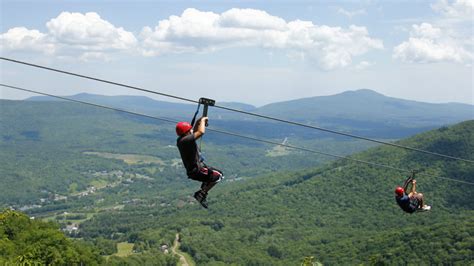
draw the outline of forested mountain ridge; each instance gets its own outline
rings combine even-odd
[[[474,105],[455,103],[432,104],[389,97],[368,89],[362,89],[326,96],[319,96],[269,104],[259,107],[241,103],[216,102],[220,105],[270,116],[351,132],[373,137],[384,138],[402,138],[441,126],[460,122],[474,117]],[[93,102],[154,115],[179,119],[189,119],[197,107],[191,104],[175,103],[154,100],[143,96],[105,96],[82,93],[70,97],[73,99]],[[215,108],[211,108],[209,115],[211,120],[218,120],[219,125],[232,129],[236,128],[232,121],[244,121],[261,130],[270,131],[269,128],[275,126],[274,122],[263,128],[259,119],[249,116]],[[36,101],[52,100],[51,98],[41,96],[29,98]],[[288,132],[287,125],[280,125],[281,131]],[[255,133],[251,129],[243,128],[246,132]]]
[[[379,121],[385,119],[393,123],[406,123],[432,125],[437,120],[441,123],[447,123],[458,122],[474,118],[474,106],[469,104],[451,103],[434,104],[389,97],[371,90],[365,89],[350,91],[328,96],[321,96],[294,100],[269,104],[259,108],[259,112],[266,114],[276,115],[288,118],[296,118],[299,120],[316,121],[320,119],[332,119],[336,118],[345,119],[353,119],[363,121]]]
[[[445,177],[474,183],[474,166],[470,163],[443,159],[389,147],[378,147],[352,156],[354,158],[402,168],[424,170],[418,177],[418,191],[425,193],[427,204],[434,206],[430,212],[411,214],[403,213],[395,203],[393,190],[397,185],[402,184],[408,174],[348,161],[337,161],[326,166],[301,172],[280,172],[243,182],[229,182],[218,186],[210,196],[210,210],[206,211],[193,204],[176,209],[164,208],[127,208],[119,212],[97,216],[83,225],[82,236],[110,235],[119,230],[132,237],[138,246],[155,241],[165,241],[173,235],[165,236],[171,231],[179,231],[182,238],[182,249],[191,254],[199,265],[294,265],[302,261],[304,257],[313,256],[322,263],[332,265],[389,264],[468,264],[474,260],[474,200],[472,196],[473,186],[440,178]],[[470,120],[450,127],[445,127],[421,134],[399,142],[400,144],[474,160],[474,121]]]

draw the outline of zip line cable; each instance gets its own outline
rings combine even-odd
[[[243,135],[231,132],[207,128],[208,131],[214,132],[222,134],[246,139],[264,143],[274,145],[280,146],[292,149],[299,150],[307,152],[346,160],[369,165],[393,170],[403,172],[412,172],[411,170],[389,166],[387,165],[356,159],[348,156],[344,156],[327,153],[314,150],[302,147],[295,146],[276,142],[253,137]],[[88,102],[69,98],[50,94],[9,85],[0,83],[0,87],[1,86],[13,89],[37,94],[51,97],[68,101],[111,110],[144,117],[161,121],[172,123],[177,123],[178,121],[166,118],[158,117],[135,112],[98,104]],[[450,178],[438,176],[433,176],[425,174],[419,173],[418,176],[432,177],[470,185],[474,185],[473,182],[466,181]]]
[[[75,73],[58,69],[48,67],[30,63],[3,57],[0,57],[0,59],[16,63],[33,67],[51,71],[86,79],[92,80],[113,85],[127,88],[140,91],[159,95],[180,100],[194,103],[198,103],[198,101],[177,96],[169,94],[153,91],[133,86],[107,80],[93,77]]]
[[[310,125],[288,120],[273,117],[226,107],[217,105],[213,107],[225,110],[262,118],[280,122],[312,129],[353,138],[390,146],[407,150],[423,153],[448,159],[464,161],[470,163],[474,163],[474,160],[471,160],[453,156],[438,153],[393,143],[374,139],[352,134],[324,128]],[[172,98],[193,103],[198,103],[198,101],[165,93],[158,92],[120,83],[71,72],[49,67],[17,60],[4,57],[0,57],[1,60],[9,61],[15,63],[51,71],[82,78],[127,88],[140,91],[154,94]]]
[[[368,141],[376,143],[390,146],[403,149],[427,154],[445,158],[455,160],[466,161],[464,162],[474,163],[474,160],[471,160],[453,156],[438,153],[411,147],[398,144],[369,138],[361,136],[343,132],[310,125],[288,120],[277,118],[259,114],[249,112],[215,105],[216,108],[232,111],[240,113],[254,116],[267,119],[281,122],[289,124],[308,128],[335,134],[349,137]]]

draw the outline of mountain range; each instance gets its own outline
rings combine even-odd
[[[383,138],[402,138],[437,127],[456,123],[467,120],[474,119],[474,105],[455,103],[448,103],[438,104],[413,101],[389,97],[368,89],[353,90],[334,95],[313,97],[275,103],[257,107],[243,103],[229,102],[216,102],[217,105],[245,111],[342,131],[354,133],[370,137]],[[82,93],[69,97],[73,99],[90,102],[161,117],[183,120],[191,120],[197,105],[157,101],[144,96],[106,96]],[[259,132],[268,132],[272,134],[281,133],[279,137],[283,137],[291,134],[302,134],[301,130],[285,124],[279,126],[280,130],[276,133],[272,129],[276,124],[272,121],[264,120],[247,115],[210,107],[209,118],[216,121],[216,125],[232,130],[240,129],[246,133],[255,135]],[[41,95],[27,99],[31,101],[46,101],[55,100]],[[245,124],[238,122],[234,121],[244,121]]]

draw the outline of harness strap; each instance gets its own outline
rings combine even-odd
[[[196,111],[193,117],[191,122],[191,126],[194,127],[195,122],[197,115],[199,112],[201,103],[198,103],[198,106]]]
[[[206,161],[205,160],[204,156],[203,156],[201,151],[202,145],[202,138],[201,136],[200,142],[198,148],[198,152],[199,160],[197,161],[202,162]],[[191,125],[193,128],[196,121],[196,118],[199,112],[201,103],[199,101],[197,109],[193,117],[191,123]]]

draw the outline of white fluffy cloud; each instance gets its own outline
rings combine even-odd
[[[474,22],[474,0],[456,0],[452,1],[445,0],[441,0],[431,5],[432,10],[441,16],[431,23],[423,23],[419,25],[413,25],[410,34],[409,39],[396,46],[393,51],[393,58],[399,59],[405,62],[418,63],[453,62],[470,65],[474,59],[474,50],[472,32],[472,26]]]
[[[365,27],[350,26],[346,29],[334,27],[315,25],[311,22],[297,20],[289,22],[260,10],[248,9],[238,9],[234,8],[221,14],[210,12],[204,12],[194,9],[187,9],[179,16],[172,16],[165,20],[160,21],[156,28],[145,27],[140,35],[143,41],[143,54],[149,56],[172,53],[208,51],[230,47],[256,47],[287,50],[290,55],[299,54],[301,58],[309,59],[322,68],[328,70],[348,66],[352,61],[352,57],[364,54],[373,49],[383,49],[383,44],[381,40],[371,38]]]
[[[103,20],[97,13],[91,12],[85,14],[77,13],[62,12],[58,17],[50,20],[46,25],[49,31],[49,35],[54,39],[56,43],[61,44],[66,46],[70,46],[87,51],[100,51],[112,49],[123,50],[133,48],[137,43],[135,36],[131,33],[126,31],[122,28],[118,28],[107,21]]]
[[[383,41],[370,37],[366,27],[351,26],[346,28],[316,25],[309,21],[298,20],[287,22],[283,19],[261,10],[232,8],[220,14],[188,8],[179,16],[172,16],[159,22],[154,28],[144,27],[141,32],[139,40],[131,33],[104,20],[96,13],[76,13],[64,12],[46,23],[47,33],[42,33],[37,30],[30,30],[23,28],[14,28],[1,35],[2,49],[15,50],[30,50],[62,56],[74,56],[83,60],[100,60],[107,59],[109,54],[118,51],[140,51],[143,56],[156,56],[169,53],[206,52],[232,47],[254,47],[273,50],[281,50],[290,57],[303,59],[311,62],[323,69],[329,70],[350,65],[354,57],[364,54],[374,49],[383,49]]]
[[[264,11],[252,9],[241,9],[233,8],[223,13],[219,16],[218,23],[221,27],[236,28],[244,28],[260,30],[286,30],[286,21],[278,17],[273,16]]]
[[[10,29],[5,33],[0,35],[0,48],[7,50],[11,50],[32,51],[43,52],[46,54],[52,54],[55,52],[55,48],[54,44],[49,41],[47,35],[42,33],[37,30],[30,30],[26,28],[22,27],[16,27],[11,29]]]
[[[280,32],[286,28],[286,22],[263,11],[248,9],[231,9],[219,15],[212,12],[204,12],[190,8],[184,11],[181,16],[170,16],[169,19],[163,20],[153,29],[149,27],[145,27],[142,31],[141,35],[143,42],[144,54],[151,56],[167,53],[210,51],[227,47],[264,46],[272,47],[278,38],[285,38]]]
[[[441,62],[445,62],[470,63],[473,59],[473,53],[466,48],[462,41],[449,35],[449,33],[428,23],[423,23],[419,25],[413,25],[411,30],[409,39],[394,48],[393,57],[401,60],[405,62],[418,62],[422,63]]]
[[[63,12],[57,17],[52,19],[46,23],[48,33],[42,33],[37,30],[31,30],[21,27],[13,28],[0,36],[2,43],[2,49],[11,50],[27,50],[41,52],[47,54],[52,54],[78,56],[83,60],[96,59],[102,59],[107,57],[106,53],[116,51],[135,49],[137,42],[135,36],[131,33],[126,31],[122,28],[118,28],[107,21],[103,20],[97,13],[92,12],[84,14],[78,13]]]
[[[474,0],[457,0],[449,2],[448,0],[440,0],[436,3],[430,6],[437,12],[442,14],[447,17],[458,19],[463,19],[472,20],[474,15]]]

